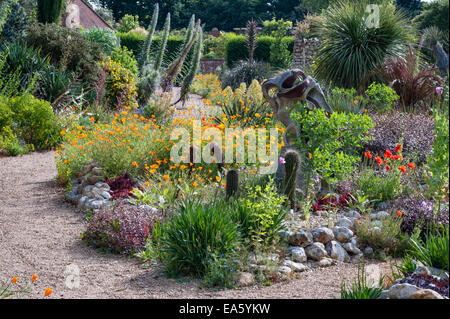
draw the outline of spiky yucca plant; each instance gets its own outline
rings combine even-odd
[[[388,56],[399,56],[407,41],[411,37],[410,24],[403,13],[395,9],[394,5],[387,3],[378,4],[379,11],[378,18],[378,26],[373,26],[366,12],[366,7],[370,4],[369,0],[351,1],[338,0],[331,4],[320,19],[320,23],[313,21],[312,28],[313,35],[323,40],[316,60],[315,76],[319,79],[338,87],[345,88],[358,88],[362,80],[375,68],[383,63]]]
[[[144,65],[148,65],[150,62],[151,51],[151,47],[153,40],[154,34],[156,30],[157,20],[158,22],[159,8],[159,3],[155,4],[154,10],[151,22],[148,28],[148,34],[147,36],[140,54],[139,65],[140,69],[142,69]]]

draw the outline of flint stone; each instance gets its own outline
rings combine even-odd
[[[307,256],[305,252],[304,248],[300,247],[289,247],[288,252],[290,254],[293,261],[302,263],[307,261]]]
[[[342,217],[344,218],[340,218],[335,224],[335,226],[341,227],[345,227],[350,229],[354,227],[353,221],[346,217]]]
[[[361,254],[361,252],[359,248],[357,246],[350,242],[343,244],[343,248],[348,252],[353,255],[357,255]]]
[[[308,269],[305,265],[301,263],[297,263],[289,260],[287,260],[284,262],[284,266],[289,267],[289,268],[294,270],[294,272],[302,272],[307,270]]]
[[[334,236],[333,231],[328,228],[324,227],[322,227],[315,229],[312,233],[314,242],[320,242],[324,244],[325,244],[333,240],[334,238]]]
[[[333,230],[334,232],[335,238],[340,242],[348,242],[353,236],[353,232],[349,229],[345,227],[343,227],[335,226]]]
[[[307,229],[301,229],[296,232],[291,234],[290,235],[288,239],[289,244],[296,246],[305,247],[311,245],[313,242],[313,236],[311,232]]]
[[[387,298],[392,299],[411,299],[411,295],[420,290],[422,290],[421,289],[414,285],[404,283],[402,284],[396,284],[390,288],[388,292],[387,293]]]
[[[329,256],[333,259],[337,260],[341,262],[350,262],[351,259],[346,250],[341,246],[339,242],[335,241],[331,241],[326,245],[326,249]]]
[[[305,252],[307,256],[308,257],[314,260],[318,261],[328,256],[326,249],[325,251],[325,247],[322,243],[318,242],[316,242],[310,245],[305,248]]]

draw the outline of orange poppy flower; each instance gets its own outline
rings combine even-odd
[[[370,151],[368,151],[364,153],[364,156],[370,159],[372,159],[373,156],[372,155]]]
[[[11,281],[14,285],[17,281],[19,279],[17,278],[19,277],[14,276]]]
[[[32,282],[35,282],[38,276],[34,274],[32,276]]]
[[[403,165],[397,168],[404,174],[406,173],[406,167]]]
[[[375,157],[375,159],[380,166],[382,164],[382,160],[380,156],[376,156],[378,157]]]
[[[53,292],[51,288],[46,288],[45,293],[45,297],[47,297],[53,293],[51,292]]]
[[[402,216],[403,214],[401,211],[397,210],[397,214],[398,216]]]
[[[391,150],[386,150],[385,154],[384,152],[384,157],[387,158],[392,158],[393,154],[389,151]]]
[[[414,163],[410,163],[406,165],[408,166],[408,167],[412,169],[415,169],[416,165]]]

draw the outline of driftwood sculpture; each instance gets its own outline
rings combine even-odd
[[[299,101],[309,106],[324,109],[329,115],[333,112],[326,100],[322,90],[317,82],[311,76],[306,76],[303,71],[297,69],[286,72],[281,75],[268,80],[263,83],[262,88],[263,95],[272,107],[274,113],[274,117],[285,125],[286,131],[284,138],[287,146],[291,146],[293,142],[300,134],[296,125],[290,116],[290,107]],[[270,94],[272,89],[278,90],[272,97]]]

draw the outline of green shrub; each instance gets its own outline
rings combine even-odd
[[[74,76],[73,74],[64,70],[58,69],[52,65],[48,65],[46,68],[39,73],[37,90],[36,95],[40,98],[53,103],[65,93],[69,87],[69,83],[73,80]],[[72,90],[68,94],[73,93]]]
[[[427,158],[431,176],[426,180],[429,187],[429,194],[440,199],[444,196],[448,195],[449,173],[449,96],[449,90],[447,86],[445,89],[445,100],[442,107],[435,106],[433,109],[434,123],[434,130],[435,140],[433,146],[433,155]],[[447,189],[445,192],[445,186]]]
[[[49,102],[35,98],[30,94],[25,94],[24,96],[16,97],[9,100],[9,106],[14,114],[15,121],[17,122],[18,135],[28,144],[32,144],[38,150],[48,149],[56,145],[59,136],[56,125],[57,121]]]
[[[248,59],[234,64],[236,65],[231,69],[225,70],[221,76],[222,87],[230,86],[234,90],[240,87],[241,83],[244,83],[248,86],[255,80],[262,83],[265,80],[269,78],[273,73],[272,69],[268,63],[255,61],[251,63]]]
[[[324,110],[315,109],[309,112],[301,103],[291,115],[292,119],[297,123],[300,131],[300,137],[295,141],[297,148],[309,156],[305,156],[304,165],[307,171],[315,171],[325,180],[330,184],[340,179],[344,178],[354,171],[355,167],[360,160],[360,153],[365,143],[369,141],[368,132],[373,127],[373,123],[370,117],[366,114],[361,115],[340,113],[335,112],[328,118]]]
[[[35,24],[30,27],[27,34],[26,39],[27,44],[35,48],[41,49],[41,55],[49,57],[51,63],[57,66],[65,69],[70,72],[79,72],[83,69],[82,78],[91,84],[97,82],[99,70],[98,62],[102,60],[103,56],[101,48],[98,44],[91,42],[76,30],[69,29],[58,25],[44,24]]]
[[[418,29],[421,30],[431,26],[435,26],[444,32],[448,32],[449,18],[448,14],[449,10],[449,0],[439,0],[431,2],[427,3],[424,3],[423,11],[419,15],[415,17],[414,21],[417,25]]]
[[[392,200],[398,198],[402,192],[402,185],[400,177],[398,174],[385,174],[382,172],[377,172],[373,170],[369,169],[360,173],[356,180],[356,184],[358,189],[362,191],[371,201],[378,202],[382,202]]]
[[[430,231],[426,236],[425,240],[423,241],[419,239],[412,239],[411,241],[409,254],[416,260],[421,262],[425,265],[449,271],[449,226],[447,225],[445,226],[440,226],[443,228],[434,231]]]
[[[212,204],[204,204],[188,201],[181,205],[173,216],[167,221],[161,225],[161,229],[157,233],[157,240],[160,246],[161,258],[165,265],[168,273],[172,275],[187,274],[191,274],[195,276],[202,276],[205,272],[207,268],[209,255],[211,251],[217,256],[229,254],[238,245],[239,239],[236,225],[231,219],[226,209],[226,203],[222,201],[218,201]]]
[[[6,44],[14,41],[21,40],[25,35],[26,30],[29,24],[29,19],[23,7],[19,3],[9,0],[3,1],[9,3],[10,10],[2,29],[0,26],[0,50]],[[4,10],[1,7],[0,10]]]
[[[102,29],[98,27],[94,27],[87,30],[83,30],[82,33],[89,41],[99,44],[105,54],[109,56],[112,54],[113,50],[119,46],[119,39],[114,31],[107,28],[106,29]]]
[[[269,181],[264,187],[258,185],[254,187],[249,187],[242,192],[247,195],[239,200],[239,206],[232,210],[233,214],[233,218],[237,223],[244,240],[249,240],[252,246],[259,244],[267,245],[272,243],[276,238],[278,232],[283,229],[283,223],[286,213],[284,206],[287,197],[279,195],[273,181]]]
[[[315,61],[315,75],[318,79],[342,88],[359,88],[360,84],[373,69],[381,65],[388,56],[399,56],[402,52],[402,48],[410,34],[409,22],[401,12],[395,9],[394,5],[387,2],[379,5],[379,27],[373,27],[366,23],[367,16],[366,11],[369,0],[357,1],[337,1],[332,3],[324,13],[322,19],[314,22],[312,28],[314,35],[321,39],[322,43]]]
[[[372,83],[365,92],[368,98],[368,108],[375,111],[379,112],[383,112],[392,110],[394,102],[398,101],[399,97],[395,91],[391,88],[383,84],[376,83]]]
[[[130,31],[139,27],[140,25],[139,20],[139,16],[137,15],[134,16],[129,14],[125,14],[120,21],[116,28],[118,32],[122,33],[126,33]]]
[[[327,97],[327,101],[334,112],[355,113],[362,113],[366,108],[367,104],[367,100],[362,96],[357,94],[357,92],[355,88],[350,89],[334,88],[331,92]]]
[[[368,218],[364,218],[356,223],[356,232],[360,244],[364,247],[368,246],[373,248],[375,252],[379,253],[382,255],[392,255],[399,256],[404,254],[408,246],[408,237],[402,233],[401,228],[402,219],[397,216],[395,217],[390,217],[384,221],[379,231],[374,231],[372,223]]]
[[[22,152],[18,143],[19,138],[23,140],[31,149],[47,149],[52,147],[58,142],[57,121],[49,102],[36,99],[30,93],[25,95],[11,98],[2,97],[0,100],[0,111],[2,114],[0,117],[0,125],[1,143],[0,148],[4,148],[13,151],[11,155],[17,155]]]
[[[120,46],[122,47],[116,47],[112,52],[111,56],[111,60],[116,62],[128,70],[134,75],[137,75],[138,71],[138,67],[137,62],[132,51],[130,50],[125,46]]]
[[[272,20],[267,20],[263,22],[263,26],[264,26],[261,32],[263,35],[272,36],[274,32],[281,32],[282,36],[287,36],[289,33],[290,28],[292,28],[292,22],[290,21],[284,21],[283,19],[277,20],[276,21],[274,17]]]
[[[229,255],[218,255],[214,253],[211,253],[208,258],[208,260],[204,276],[204,282],[207,287],[214,288],[233,288],[236,278],[237,270],[239,265],[237,261],[237,256]]]

